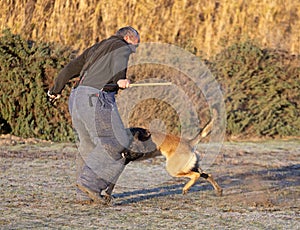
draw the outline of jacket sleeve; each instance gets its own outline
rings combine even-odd
[[[64,88],[66,83],[73,78],[74,78],[80,75],[80,73],[86,61],[89,50],[93,47],[86,49],[83,53],[73,60],[66,65],[59,73],[56,79],[55,80],[54,85],[50,90],[51,93],[57,94],[61,94],[61,92]]]
[[[126,45],[125,47],[123,44],[123,46],[115,50],[114,51],[112,57],[112,61],[113,77],[112,82],[116,84],[118,80],[122,79],[126,79],[126,75],[128,62],[131,52],[130,48]]]

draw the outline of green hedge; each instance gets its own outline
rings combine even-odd
[[[18,35],[14,35],[8,30],[4,30],[0,39],[0,76],[1,80],[0,103],[0,117],[8,122],[12,130],[11,134],[26,138],[31,137],[56,141],[66,141],[73,140],[73,132],[71,127],[69,115],[65,106],[56,108],[50,105],[46,96],[47,91],[59,69],[69,60],[71,53],[70,49],[59,47],[55,47],[54,44],[29,42],[23,39]],[[59,105],[67,103],[67,97],[63,97]]]
[[[283,51],[262,49],[250,41],[240,43],[237,43],[227,48],[215,57],[210,64],[212,71],[222,85],[226,101],[227,119],[227,134],[248,137],[259,137],[266,136],[271,137],[300,136],[300,80],[299,76],[300,70],[300,56],[290,55]]]
[[[262,49],[250,41],[236,43],[225,49],[207,63],[221,85],[226,103],[227,117],[227,134],[237,136],[244,139],[250,137],[275,137],[300,136],[300,93],[300,80],[299,76],[300,68],[300,57],[276,50]],[[3,128],[9,124],[11,128],[11,133],[24,138],[31,137],[55,141],[74,141],[74,136],[67,107],[67,100],[71,85],[67,85],[57,106],[53,106],[48,102],[46,93],[60,69],[69,62],[72,54],[71,49],[48,43],[39,43],[29,42],[16,35],[11,34],[10,30],[5,30],[0,40],[0,76],[1,80],[0,101],[0,133],[3,133]],[[142,75],[152,74],[143,72]]]

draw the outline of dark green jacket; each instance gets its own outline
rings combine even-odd
[[[68,64],[61,70],[56,79],[54,85],[50,90],[51,93],[56,94],[60,94],[64,87],[67,82],[71,79],[76,77],[81,76],[81,85],[93,87],[98,89],[102,89],[105,84],[110,83],[117,83],[118,80],[126,78],[126,74],[128,62],[129,57],[132,52],[130,48],[128,43],[123,39],[117,36],[111,36],[111,37],[100,42],[87,49],[79,56]]]

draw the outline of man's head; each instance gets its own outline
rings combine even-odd
[[[121,28],[116,32],[116,35],[121,37],[129,44],[132,51],[133,52],[135,53],[138,46],[140,42],[140,37],[138,32],[133,27],[129,26]]]

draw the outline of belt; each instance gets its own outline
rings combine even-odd
[[[116,94],[117,90],[115,90],[105,88],[103,88],[99,91],[108,92],[115,92]]]
[[[119,88],[120,87],[116,84],[108,84],[104,85],[104,86],[101,90],[101,91],[108,92],[117,92]]]

